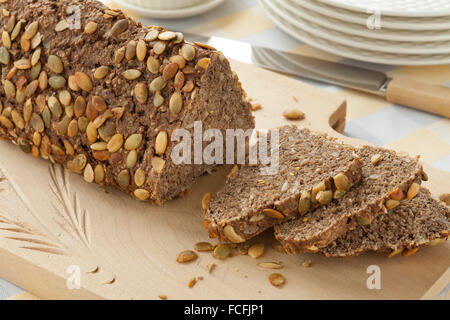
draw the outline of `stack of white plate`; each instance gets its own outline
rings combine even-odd
[[[258,0],[266,13],[276,25],[292,36],[307,44],[331,53],[345,57],[369,62],[399,65],[433,65],[450,63],[450,0]]]
[[[223,0],[114,0],[114,2],[136,14],[141,15],[145,17],[166,19],[185,18],[204,13],[216,7],[225,1]]]

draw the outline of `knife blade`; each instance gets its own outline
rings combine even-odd
[[[405,78],[390,78],[384,73],[377,71],[340,63],[332,62],[250,44],[243,42],[214,36],[210,37],[187,32],[183,32],[186,40],[190,42],[198,42],[207,44],[222,52],[227,57],[242,62],[265,68],[274,71],[341,86],[380,96],[393,103],[397,103],[450,118],[450,88],[428,84]]]

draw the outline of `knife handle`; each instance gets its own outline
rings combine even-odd
[[[442,86],[429,84],[403,77],[390,79],[386,91],[386,98],[389,102],[399,104],[420,110],[440,115],[450,119],[450,88]]]

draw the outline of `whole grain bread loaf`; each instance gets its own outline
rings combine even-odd
[[[441,202],[433,198],[428,190],[422,188],[418,195],[410,201],[404,201],[390,213],[378,216],[372,224],[364,226],[359,226],[343,235],[331,243],[326,248],[321,248],[319,252],[326,256],[338,256],[343,257],[357,255],[369,250],[378,251],[390,251],[389,257],[401,253],[404,255],[409,255],[417,251],[421,246],[426,245],[432,246],[442,243],[450,234],[450,210]]]
[[[185,128],[192,133],[194,121],[202,121],[204,130],[211,128],[223,130],[237,128],[246,129],[254,127],[254,120],[237,76],[231,71],[229,63],[223,54],[206,45],[185,43],[182,33],[168,31],[159,27],[143,27],[120,11],[109,9],[99,2],[91,0],[9,0],[0,2],[0,20],[2,39],[0,50],[0,61],[2,81],[0,107],[0,136],[17,144],[27,153],[64,165],[72,171],[83,174],[86,181],[115,186],[141,200],[147,200],[160,204],[181,194],[202,174],[212,169],[215,165],[175,165],[169,156],[173,147],[170,137],[175,128]]]
[[[369,225],[375,217],[381,213],[385,213],[399,205],[401,200],[411,200],[419,191],[422,179],[427,179],[421,166],[418,162],[418,157],[414,159],[404,155],[400,155],[393,151],[381,148],[366,146],[358,150],[362,163],[362,178],[359,185],[347,192],[346,196],[305,215],[302,219],[294,219],[275,226],[275,235],[289,253],[306,252],[317,252],[348,231],[353,229],[358,225]]]
[[[361,177],[361,164],[352,147],[343,144],[323,134],[316,134],[307,129],[300,129],[294,126],[285,126],[278,129],[279,135],[279,171],[272,175],[265,175],[261,170],[262,165],[254,166],[244,166],[237,170],[233,170],[223,189],[210,199],[208,194],[203,200],[205,226],[213,238],[219,236],[222,241],[238,243],[249,239],[280,222],[299,215],[303,215],[317,207],[329,203],[335,198],[341,198]],[[267,136],[271,136],[272,130]]]

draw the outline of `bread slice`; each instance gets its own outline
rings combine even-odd
[[[10,0],[0,2],[0,9],[9,14],[0,15],[0,24],[5,27],[4,34],[13,43],[0,49],[2,80],[0,111],[0,137],[14,142],[26,152],[65,166],[73,172],[83,174],[86,181],[108,186],[115,186],[138,199],[160,204],[185,192],[199,176],[214,169],[215,164],[175,164],[170,154],[175,146],[171,138],[176,129],[186,129],[192,135],[195,120],[201,122],[204,130],[219,129],[223,135],[226,129],[254,129],[254,119],[239,80],[224,55],[208,45],[186,43],[181,33],[168,31],[161,27],[144,27],[119,10],[112,10],[95,0],[42,0],[38,1]]]
[[[370,223],[378,214],[388,211],[400,203],[405,197],[411,198],[419,191],[421,180],[424,176],[423,168],[418,162],[418,157],[414,159],[407,156],[400,155],[391,150],[374,147],[366,146],[357,151],[362,161],[362,172],[363,176],[359,185],[349,191],[346,196],[326,206],[317,209],[301,218],[281,223],[275,227],[275,235],[289,253],[304,252],[316,252],[359,224],[365,225]]]
[[[390,213],[378,216],[372,224],[365,226],[359,226],[343,235],[334,241],[326,247],[319,250],[320,253],[326,256],[337,256],[342,257],[358,255],[366,251],[390,251],[390,256],[400,253],[404,255],[409,255],[417,251],[420,246],[427,245],[436,245],[443,242],[450,235],[450,210],[441,202],[433,198],[428,190],[422,188],[418,195],[410,201],[404,201]]]
[[[285,126],[275,130],[279,130],[279,172],[274,175],[263,175],[260,170],[262,166],[244,166],[230,177],[223,189],[216,194],[209,203],[204,217],[205,225],[211,237],[219,236],[222,241],[238,243],[253,237],[283,220],[297,216],[299,212],[299,200],[302,196],[302,213],[306,213],[310,209],[332,201],[333,195],[339,185],[340,191],[336,193],[341,196],[352,186],[359,181],[361,174],[361,164],[352,148],[322,134],[316,134],[307,129],[300,129],[294,126]],[[320,204],[315,198],[311,194],[319,196]],[[269,136],[274,133],[271,129]]]

